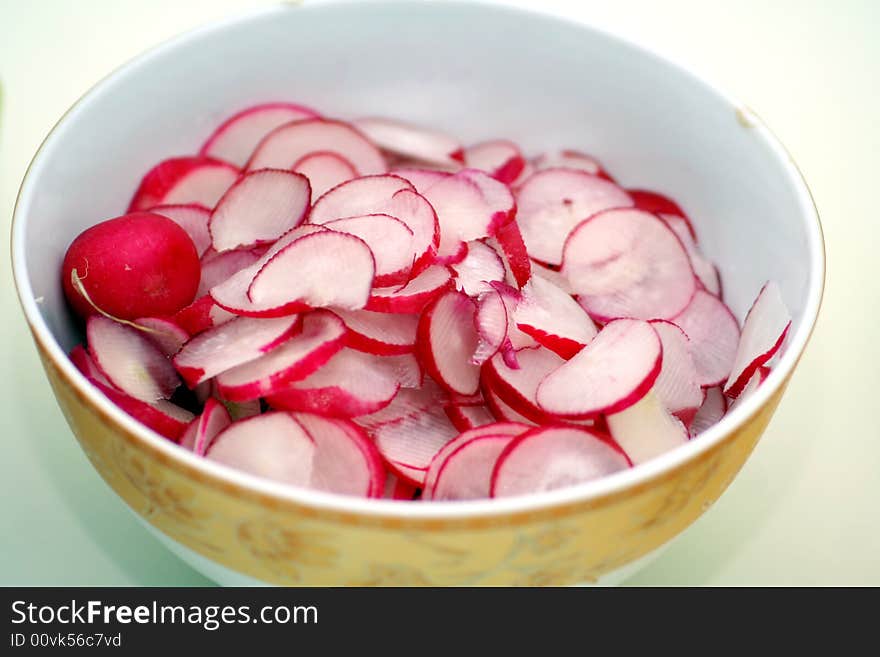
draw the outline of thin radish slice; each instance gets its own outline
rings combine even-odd
[[[425,379],[425,373],[418,359],[414,353],[407,353],[396,355],[382,355],[382,361],[384,366],[391,371],[403,389],[419,389],[424,385]]]
[[[693,253],[691,256],[691,263],[700,286],[710,293],[722,299],[723,289],[719,272],[717,267],[710,261],[698,253]]]
[[[692,224],[686,214],[677,203],[670,198],[660,193],[648,190],[634,189],[628,189],[627,192],[633,200],[635,207],[645,211],[660,215],[674,215],[683,219],[693,241],[696,242],[697,237]]]
[[[220,373],[216,379],[219,391],[223,397],[232,401],[247,401],[275,393],[285,388],[292,382],[306,378],[325,364],[343,347],[346,331],[344,323],[335,315],[327,311],[316,311],[304,316],[301,332],[274,349],[256,359]]]
[[[475,296],[492,289],[488,283],[494,281],[503,281],[505,277],[505,269],[501,257],[494,248],[480,241],[473,241],[468,243],[468,251],[464,260],[451,266],[455,274],[455,284],[457,289],[470,296]]]
[[[537,347],[539,343],[531,336],[520,330],[515,321],[516,310],[521,300],[521,293],[506,283],[491,282],[491,285],[499,295],[504,303],[507,313],[508,322],[507,331],[507,340],[511,349],[515,350]],[[516,354],[508,349],[502,349],[503,358],[516,369]]]
[[[245,174],[225,192],[213,211],[209,224],[213,248],[220,252],[274,242],[282,235],[302,223],[308,212],[311,202],[311,191],[308,179],[302,175],[291,171],[274,169],[261,169]]]
[[[201,278],[197,294],[198,297],[208,294],[210,289],[224,282],[240,271],[255,264],[261,257],[252,249],[242,249],[240,250],[227,251],[216,255],[207,260],[202,260]]]
[[[759,387],[770,373],[770,369],[761,365],[753,374],[737,397],[731,401],[727,409],[726,413],[732,412],[756,392]]]
[[[682,243],[689,255],[694,272],[703,288],[715,295],[720,297],[722,291],[720,277],[717,267],[709,260],[702,255],[694,239],[691,224],[681,216],[672,214],[657,214],[676,235]]]
[[[234,164],[241,167],[245,164],[262,138],[276,128],[292,121],[318,117],[318,113],[309,108],[291,103],[277,102],[257,105],[244,109],[225,120],[206,141],[200,150],[200,155],[217,158]]]
[[[387,205],[397,192],[405,190],[416,191],[409,181],[395,175],[385,174],[359,177],[343,183],[331,189],[315,201],[309,217],[309,222],[315,224],[324,224],[330,221],[343,218],[381,212]]]
[[[495,237],[504,261],[506,270],[510,273],[511,283],[520,288],[528,282],[532,272],[531,262],[518,223],[513,219],[498,228]]]
[[[372,252],[364,241],[352,235],[328,231],[308,235],[292,242],[272,257],[254,277],[247,290],[247,299],[255,308],[297,308],[301,310],[332,306],[348,309],[364,308],[369,298],[375,271],[375,263]]]
[[[293,416],[312,438],[316,446],[310,483],[310,488],[346,495],[365,497],[382,497],[385,485],[385,468],[380,455],[373,443],[360,427],[344,420],[322,417],[311,414],[298,413]]]
[[[422,194],[425,190],[450,176],[452,172],[440,170],[414,167],[397,167],[389,172],[390,174],[407,180],[414,188],[418,193]]]
[[[344,321],[348,329],[346,345],[356,350],[377,355],[387,356],[411,353],[415,348],[418,323],[418,315],[412,315],[377,313],[363,310],[355,311],[335,310],[334,312]]]
[[[328,362],[310,376],[268,396],[267,403],[276,408],[313,413],[325,416],[347,418],[373,413],[388,405],[397,393],[400,386],[393,370],[384,365],[381,358],[350,349],[343,349],[332,357]]]
[[[577,418],[591,418],[603,413],[618,413],[639,401],[653,386],[661,370],[662,348],[659,336],[651,324],[640,320],[622,319],[608,323],[589,344],[570,360],[546,376],[538,385],[535,398],[540,409],[552,415]]]
[[[536,340],[540,344],[566,359],[571,358],[594,338],[598,330],[593,322],[581,306],[567,293],[549,281],[538,275],[533,275],[530,280],[521,290],[521,297],[514,313],[514,319],[519,329]]]
[[[651,323],[661,340],[663,353],[661,370],[654,385],[654,392],[666,409],[686,424],[690,423],[703,402],[704,395],[700,383],[699,375],[691,353],[690,342],[686,334],[676,324],[663,320],[656,320]]]
[[[315,152],[331,152],[339,155],[351,163],[359,174],[364,175],[384,173],[387,169],[385,159],[376,147],[359,131],[349,124],[339,121],[315,118],[295,121],[280,126],[269,133],[259,142],[245,168],[250,171],[265,168],[289,169],[306,155]]]
[[[524,348],[515,353],[519,368],[511,368],[505,361],[502,354],[497,355],[487,362],[483,369],[484,386],[492,391],[519,414],[538,424],[547,423],[550,419],[547,413],[539,407],[536,395],[540,384],[547,376],[556,371],[567,362],[551,351],[543,348]],[[576,395],[579,388],[579,383],[571,394]]]
[[[483,391],[487,406],[495,419],[501,422],[514,422],[537,426],[538,424],[517,411],[503,400],[490,387],[484,386]]]
[[[211,245],[211,239],[208,227],[211,211],[202,205],[194,204],[160,205],[149,208],[149,212],[167,217],[183,228],[193,241],[199,257],[202,257]]]
[[[209,328],[220,325],[235,318],[236,316],[217,305],[209,295],[204,295],[199,297],[192,303],[179,311],[172,317],[172,321],[192,336],[196,335]]]
[[[375,259],[375,273],[373,285],[380,287],[406,283],[409,278],[413,263],[416,258],[413,245],[413,232],[407,224],[392,216],[385,214],[371,214],[339,219],[324,224],[328,229],[353,235],[364,241],[370,249]]]
[[[583,172],[608,178],[601,165],[594,157],[578,151],[565,149],[560,151],[543,154],[534,159],[533,164],[537,170],[541,170],[553,168],[562,168],[578,170]]]
[[[109,319],[101,315],[93,315],[88,320],[86,329],[89,352],[95,364],[114,387],[134,398],[150,403],[169,398],[180,382],[176,372],[161,350],[140,331]]]
[[[69,352],[69,358],[77,368],[86,378],[90,380],[111,388],[114,387],[97,366],[83,344],[78,344]]]
[[[187,384],[191,388],[223,372],[258,358],[278,347],[299,332],[302,327],[302,320],[297,314],[293,316],[269,319],[241,317],[201,333],[188,342],[173,359],[174,365]]]
[[[721,387],[717,386],[706,389],[706,396],[689,427],[691,436],[697,436],[722,419],[727,410],[727,400],[722,391]]]
[[[160,350],[167,357],[174,356],[190,338],[189,334],[177,324],[169,319],[152,317],[135,319],[135,324],[146,329],[144,333]]]
[[[550,268],[532,259],[531,264],[532,272],[536,275],[540,276],[565,292],[570,295],[575,294],[565,276],[560,273],[557,268]]]
[[[506,305],[500,293],[493,288],[481,295],[477,301],[477,309],[473,323],[476,329],[478,339],[476,347],[469,361],[476,365],[481,365],[503,349],[509,351],[513,349],[508,334],[508,329],[510,322]]]
[[[464,405],[448,404],[444,409],[448,418],[455,428],[460,431],[465,431],[495,422],[495,418],[491,412],[486,406],[480,405]]]
[[[480,367],[470,360],[478,345],[478,336],[474,325],[476,309],[475,305],[469,297],[460,292],[450,291],[440,296],[425,309],[418,326],[418,350],[426,370],[438,383],[451,392],[464,395],[474,394],[479,388]]]
[[[319,151],[311,153],[303,157],[293,165],[292,170],[307,177],[311,185],[312,197],[316,199],[329,190],[344,182],[357,177],[357,172],[352,164],[339,154],[327,151],[323,152]]]
[[[210,397],[205,404],[202,414],[194,420],[181,440],[181,446],[192,451],[199,456],[204,456],[206,452],[218,434],[229,426],[233,422],[224,404]]]
[[[687,252],[680,241],[664,222],[655,215],[636,209],[614,209],[598,213],[578,225],[566,241],[561,271],[577,294],[580,303],[595,320],[604,321],[620,317],[643,319],[668,319],[677,315],[688,305],[696,289],[695,278]]]
[[[166,438],[175,442],[179,441],[194,417],[192,413],[166,400],[160,400],[150,403],[136,399],[113,387],[108,386],[98,380],[90,379],[91,383],[97,387],[107,398],[123,411],[149,428]]]
[[[418,160],[443,165],[461,163],[463,159],[462,145],[448,135],[404,122],[380,117],[367,117],[354,120],[352,124],[383,150]]]
[[[473,145],[464,149],[464,163],[466,167],[482,170],[501,182],[510,184],[517,179],[524,170],[526,162],[518,146],[509,140],[492,140]]]
[[[208,382],[204,382],[201,386],[208,385],[210,396],[224,405],[233,421],[237,421],[258,415],[263,412],[260,399],[256,399],[241,401],[232,401],[224,397],[219,388],[216,379],[212,379]]]
[[[288,413],[276,412],[265,414],[234,423],[216,436],[206,455],[208,459],[246,473],[291,485],[308,486],[312,477],[316,448],[315,442],[302,426]]]
[[[383,212],[395,217],[404,222],[413,231],[413,242],[412,251],[414,255],[412,266],[412,272],[419,273],[434,263],[436,256],[436,250],[440,240],[439,225],[437,216],[433,208],[426,198],[415,192],[408,190],[400,190],[394,194],[390,202],[383,207]]]
[[[745,318],[741,335],[731,369],[730,375],[724,389],[726,395],[733,398],[737,397],[759,367],[768,362],[779,350],[791,326],[791,316],[783,301],[778,285],[771,280],[763,286]]]
[[[202,157],[180,157],[166,160],[157,165],[144,176],[129,206],[129,212],[140,210],[159,205],[199,204],[207,208],[213,208],[222,195],[235,181],[239,175],[239,170],[231,164],[210,158]]]
[[[386,424],[397,422],[407,417],[420,415],[438,406],[442,407],[449,402],[449,395],[430,378],[426,378],[423,385],[416,389],[401,389],[389,405],[374,413],[360,416],[353,421],[371,432]],[[390,358],[382,359],[387,362]]]
[[[419,490],[415,485],[399,477],[392,472],[387,472],[385,482],[385,486],[382,497],[386,499],[411,501],[414,500]]]
[[[480,427],[465,431],[438,451],[430,463],[426,476],[423,498],[443,500],[489,498],[491,475],[498,457],[509,442],[515,437],[530,430],[531,425],[503,422],[492,422]]]
[[[634,466],[643,463],[687,442],[689,438],[688,431],[683,423],[668,412],[656,394],[649,392],[635,404],[620,412],[606,415],[606,419],[611,435],[626,453]]]
[[[562,168],[551,168],[536,172],[522,183],[516,194],[517,209],[517,221],[529,254],[533,258],[546,263],[557,265],[563,260],[563,247],[570,233],[583,220],[601,211],[612,208],[632,206],[632,202],[626,192],[612,182],[579,170]]]
[[[549,491],[596,479],[628,468],[627,458],[590,430],[571,427],[554,427],[550,426],[531,430],[518,436],[506,446],[496,462],[491,481],[491,497],[505,497]]]
[[[374,288],[364,309],[377,312],[399,314],[411,314],[420,313],[434,299],[454,286],[453,276],[448,268],[440,266],[432,266],[422,272],[402,287]]]
[[[740,332],[738,323],[729,308],[715,296],[702,290],[697,290],[689,305],[676,317],[671,320],[682,329],[690,340],[691,352],[696,366],[700,384],[704,387],[720,385],[727,379],[733,365],[740,337]]]
[[[466,254],[465,242],[494,235],[498,229],[511,219],[515,211],[514,198],[506,185],[475,169],[465,169],[438,181],[420,193],[430,202],[436,213],[440,228],[440,243],[438,247],[438,257],[449,259],[450,262],[463,259]]]

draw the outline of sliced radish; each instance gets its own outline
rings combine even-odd
[[[480,143],[469,147],[464,150],[464,163],[467,167],[482,170],[498,180],[506,184],[511,184],[518,178],[523,171],[526,163],[518,146],[509,140],[494,140]]]
[[[777,284],[771,281],[764,285],[746,316],[729,377],[724,389],[726,395],[733,398],[737,397],[757,370],[771,359],[779,350],[790,328],[792,322],[790,313],[786,307]]]
[[[422,272],[402,287],[374,288],[371,293],[365,309],[377,312],[400,314],[410,314],[419,313],[434,299],[454,286],[453,278],[449,269],[441,266],[432,266]]]
[[[69,352],[69,358],[81,373],[88,379],[108,387],[114,387],[97,366],[89,354],[87,350],[82,344],[78,344]]]
[[[558,369],[567,362],[551,351],[543,348],[524,348],[515,353],[519,368],[512,368],[505,361],[502,354],[497,355],[487,362],[483,369],[483,378],[485,386],[521,415],[538,424],[550,421],[547,413],[539,407],[536,395],[542,381],[550,374]],[[576,395],[579,388],[579,382],[570,394]]]
[[[310,482],[310,488],[341,494],[368,497],[381,497],[385,487],[385,468],[380,455],[372,442],[360,427],[344,420],[322,417],[311,414],[300,413],[293,416],[312,438],[316,446]]]
[[[570,295],[576,294],[572,289],[566,277],[561,274],[557,268],[551,268],[533,260],[531,262],[531,268],[534,274],[542,277]]]
[[[311,480],[316,449],[315,442],[302,426],[288,413],[277,412],[265,414],[234,423],[217,435],[207,452],[206,458],[252,475],[292,485],[307,486]]]
[[[256,147],[245,168],[250,171],[265,168],[289,169],[306,155],[315,152],[331,152],[339,155],[351,163],[360,175],[366,175],[384,173],[387,169],[385,159],[376,147],[359,131],[349,124],[339,121],[316,118],[295,121],[279,126],[263,138]]]
[[[338,219],[380,212],[385,208],[397,192],[404,190],[415,191],[413,185],[408,181],[396,175],[387,174],[360,177],[343,183],[331,189],[315,201],[309,217],[309,223],[322,224]]]
[[[726,414],[733,411],[755,393],[760,385],[766,378],[769,375],[770,369],[761,365],[753,374],[737,397],[730,402]]]
[[[144,334],[154,343],[166,357],[174,356],[190,338],[189,334],[176,323],[168,319],[152,317],[135,319],[134,324],[145,329]]]
[[[389,172],[392,175],[400,177],[408,181],[414,188],[420,194],[430,187],[450,176],[452,172],[441,170],[405,166],[403,167],[397,167]]]
[[[713,263],[702,255],[693,236],[691,224],[682,216],[671,214],[657,214],[676,235],[682,243],[690,258],[692,267],[700,285],[709,292],[720,297],[721,293],[721,284],[719,272]]]
[[[687,442],[689,438],[688,432],[683,423],[667,411],[657,395],[650,391],[636,403],[622,411],[606,415],[606,420],[612,436],[626,453],[634,465],[643,463]]]
[[[318,113],[309,108],[291,103],[278,102],[261,104],[247,108],[235,114],[223,122],[206,141],[199,151],[201,155],[218,158],[242,167],[247,161],[262,138],[276,128],[292,121],[318,117]]]
[[[591,174],[607,177],[600,163],[596,159],[591,156],[578,151],[565,149],[560,151],[543,154],[535,159],[533,163],[537,170],[541,170],[553,168],[562,168],[578,170]]]
[[[192,413],[166,400],[160,400],[150,403],[137,399],[115,388],[94,379],[90,379],[91,383],[97,387],[107,398],[123,411],[159,434],[175,442],[179,441],[194,417]]]
[[[557,265],[563,260],[563,247],[570,233],[583,220],[601,211],[618,207],[632,206],[631,198],[620,187],[609,181],[583,171],[561,168],[551,168],[537,172],[524,181],[516,193],[517,221],[529,254],[533,258],[546,263]]]
[[[500,255],[494,248],[480,241],[473,241],[468,243],[468,251],[466,256],[462,261],[451,266],[455,274],[455,287],[469,296],[475,296],[492,289],[488,283],[494,281],[503,281],[505,277],[504,265]]]
[[[229,426],[233,422],[224,404],[210,397],[206,402],[201,415],[194,420],[181,440],[181,446],[190,450],[200,456],[204,456],[206,452],[218,434]]]
[[[537,426],[537,424],[517,411],[503,400],[489,387],[484,386],[483,391],[487,406],[495,419],[501,422],[514,422]]]
[[[310,376],[268,396],[267,400],[272,407],[319,414],[324,416],[348,418],[373,413],[389,404],[396,394],[400,386],[393,370],[384,365],[381,358],[351,349],[342,349]]]
[[[500,293],[492,287],[487,291],[481,294],[477,301],[477,308],[473,323],[476,330],[478,341],[470,362],[476,365],[481,365],[503,349],[510,351],[514,350],[507,333],[510,323],[507,307]]]
[[[514,319],[519,329],[536,340],[540,344],[566,359],[571,358],[594,338],[598,330],[593,322],[581,306],[567,293],[549,281],[535,274],[527,284],[523,286],[520,299],[514,314]]]
[[[520,288],[527,283],[531,276],[532,266],[518,223],[513,219],[498,228],[495,235],[495,239],[499,246],[505,265],[505,269],[508,270],[512,279],[511,284],[515,283]]]
[[[439,450],[430,463],[426,476],[423,499],[451,500],[488,498],[490,493],[491,476],[496,462],[504,448],[517,436],[530,430],[530,425],[513,423],[494,422],[464,432]]]
[[[375,273],[373,285],[380,287],[406,283],[417,255],[414,250],[413,241],[413,232],[407,224],[392,216],[385,214],[371,214],[361,216],[349,217],[336,220],[324,224],[328,229],[349,234],[359,238],[370,248],[375,260]]]
[[[478,345],[478,337],[474,322],[476,307],[469,297],[460,292],[450,291],[440,296],[425,309],[418,326],[418,347],[422,362],[430,375],[441,385],[451,392],[464,395],[474,394],[479,388],[480,368],[470,360]]]
[[[224,282],[240,271],[256,263],[262,257],[253,249],[242,249],[223,252],[202,261],[201,278],[197,294],[198,298],[209,293],[210,289]]]
[[[655,215],[637,209],[614,209],[598,213],[577,226],[565,243],[562,272],[577,295],[580,303],[595,320],[604,321],[620,317],[644,319],[668,319],[678,314],[688,305],[696,289],[695,278],[687,252],[675,234]]]
[[[362,310],[355,311],[335,310],[334,312],[344,321],[348,329],[346,345],[357,350],[377,355],[388,356],[414,352],[415,347],[418,319],[418,315],[411,315],[379,313]]]
[[[304,317],[301,332],[274,349],[256,359],[220,373],[216,379],[219,390],[223,397],[232,401],[245,401],[259,398],[282,390],[292,382],[306,378],[325,364],[343,347],[346,331],[344,323],[335,315],[327,311],[315,311]]]
[[[240,401],[232,401],[223,396],[215,378],[208,382],[204,383],[199,386],[208,385],[210,396],[222,403],[229,413],[233,421],[241,420],[261,414],[263,411],[260,399],[256,399]]]
[[[241,317],[201,333],[188,342],[173,359],[173,363],[190,388],[219,374],[240,365],[256,359],[278,347],[302,330],[302,321],[299,315],[278,318],[255,318]]]
[[[165,160],[157,165],[144,176],[129,206],[129,212],[140,210],[159,205],[199,204],[207,208],[213,208],[222,195],[235,181],[239,175],[239,170],[231,164],[206,157],[181,157]]]
[[[629,465],[626,457],[590,430],[570,427],[554,427],[550,426],[531,430],[518,436],[505,447],[497,461],[492,475],[491,497],[505,497],[549,491],[585,482],[626,469]]]
[[[455,428],[460,431],[465,431],[488,424],[493,423],[495,418],[489,408],[483,405],[465,405],[449,404],[444,407],[447,416]]]
[[[676,202],[664,195],[654,191],[635,189],[628,189],[627,192],[633,200],[635,207],[655,214],[668,215],[674,215],[683,219],[692,239],[696,242],[697,237],[692,225],[686,214]]]
[[[220,252],[274,242],[282,235],[302,223],[308,212],[311,201],[311,191],[308,179],[303,175],[290,171],[274,169],[260,169],[246,174],[227,190],[217,204],[211,216],[209,227],[214,249]]]
[[[324,231],[299,238],[285,247],[271,258],[254,277],[247,289],[247,300],[252,308],[283,308],[300,310],[332,306],[350,309],[364,308],[369,298],[376,266],[373,255],[364,241],[352,235],[330,231]]]
[[[408,389],[419,389],[424,385],[425,379],[425,374],[418,359],[414,353],[405,353],[396,355],[382,355],[383,365],[392,373],[399,383],[401,388]]]
[[[689,305],[676,317],[671,320],[682,329],[689,338],[691,350],[701,386],[706,387],[719,385],[727,379],[733,365],[740,336],[738,323],[729,308],[715,296],[702,290],[697,290]]]
[[[202,257],[211,245],[211,238],[208,228],[208,223],[212,212],[202,205],[194,204],[160,205],[149,208],[149,212],[167,217],[183,228],[193,241],[199,257]]]
[[[354,421],[359,425],[371,432],[386,424],[396,422],[406,417],[422,414],[437,406],[441,407],[449,402],[449,395],[430,378],[425,378],[423,385],[416,389],[401,389],[389,405],[374,413],[357,417]],[[387,362],[392,358],[383,358]]]
[[[169,398],[180,382],[176,372],[161,350],[140,331],[100,315],[94,315],[89,318],[86,329],[89,352],[95,364],[114,387],[136,399],[150,403]]]
[[[624,410],[638,401],[651,389],[660,372],[662,360],[662,345],[656,330],[649,323],[639,320],[623,319],[613,321],[606,325],[590,343],[571,359],[547,375],[538,385],[535,397],[538,407],[547,413],[564,417],[585,418],[595,417],[601,413],[616,413]]]
[[[400,121],[385,118],[369,117],[354,120],[352,124],[383,150],[418,160],[443,165],[461,163],[463,159],[461,144],[451,137],[442,133]]]
[[[357,172],[352,164],[348,160],[336,153],[319,151],[311,153],[303,157],[293,165],[292,170],[307,177],[311,185],[312,198],[316,199],[329,190],[344,182],[357,177]]]
[[[192,336],[196,335],[209,328],[220,325],[235,318],[236,316],[217,305],[209,295],[202,295],[191,304],[180,310],[172,317],[172,321]]]
[[[691,353],[690,342],[687,335],[676,325],[663,319],[650,322],[661,339],[663,353],[661,370],[654,385],[654,392],[666,409],[688,425],[703,402],[704,395],[700,385],[700,379]]]
[[[382,497],[386,499],[411,501],[415,499],[419,489],[410,482],[399,477],[394,472],[387,472],[385,482],[385,487]]]
[[[507,283],[492,282],[491,285],[503,301],[507,312],[508,323],[507,330],[507,339],[512,350],[520,350],[524,348],[530,348],[539,346],[538,342],[531,336],[521,330],[517,325],[515,320],[516,310],[521,300],[521,293]],[[502,354],[505,360],[516,367],[516,354],[504,348]]]
[[[691,436],[697,436],[722,419],[727,410],[727,400],[720,386],[707,388],[705,399],[696,414],[690,425],[689,429]]]

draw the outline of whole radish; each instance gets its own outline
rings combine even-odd
[[[122,320],[133,320],[140,317],[170,316],[192,302],[195,297],[200,278],[200,263],[196,248],[186,231],[166,217],[146,212],[135,212],[101,222],[84,231],[74,239],[67,251],[62,268],[62,281],[65,295],[76,312],[84,318],[101,311]]]

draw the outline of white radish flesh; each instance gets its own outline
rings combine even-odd
[[[650,392],[641,399],[621,412],[606,415],[606,419],[611,435],[625,452],[634,465],[643,463],[687,442],[689,437],[688,432],[683,423],[667,411],[656,394]]]
[[[667,410],[688,424],[703,402],[703,395],[697,370],[692,356],[688,336],[676,325],[663,319],[650,322],[660,337],[663,351],[661,371],[654,385],[654,392]]]
[[[602,168],[599,162],[594,158],[586,154],[572,150],[563,150],[556,152],[546,153],[534,159],[533,163],[537,170],[542,170],[552,168],[562,168],[578,170],[591,174],[598,175],[602,173]]]
[[[480,241],[473,241],[468,243],[468,249],[467,254],[461,262],[450,265],[455,274],[455,284],[457,289],[470,296],[476,296],[491,289],[490,282],[495,281],[505,281],[505,268],[501,257],[495,249]]]
[[[440,132],[400,121],[376,117],[368,117],[353,121],[353,125],[383,150],[399,155],[426,162],[444,165],[460,163],[463,159],[461,144],[451,137]]]
[[[348,329],[347,346],[364,352],[386,356],[404,354],[413,352],[415,348],[418,323],[418,315],[378,313],[364,310],[350,311],[336,309],[334,311],[345,323]]]
[[[495,418],[487,406],[481,405],[461,405],[452,403],[444,407],[448,418],[455,428],[460,431],[465,431],[495,422]]]
[[[484,382],[486,386],[519,414],[538,424],[548,421],[548,415],[538,406],[537,393],[540,383],[567,362],[550,350],[539,348],[521,348],[515,355],[519,368],[511,368],[501,354],[495,355],[484,367],[483,372]]]
[[[338,219],[324,224],[328,229],[349,234],[359,238],[370,248],[375,260],[375,276],[373,284],[378,287],[406,283],[417,255],[414,251],[413,232],[405,223],[394,217],[384,214],[371,214],[361,216]]]
[[[736,319],[726,305],[715,296],[702,290],[697,290],[689,305],[676,317],[671,320],[682,329],[689,338],[691,350],[701,386],[708,387],[722,384],[731,372],[740,337],[740,331]]]
[[[397,192],[402,190],[415,191],[413,185],[403,178],[390,174],[359,177],[341,184],[331,189],[315,201],[309,217],[309,223],[322,224],[338,219],[380,212],[391,200]]]
[[[199,456],[204,456],[218,434],[229,426],[233,422],[224,404],[210,397],[206,402],[201,415],[192,422],[181,440],[181,446],[192,451]]]
[[[498,180],[506,184],[511,184],[520,176],[524,169],[526,163],[518,146],[509,140],[495,140],[484,142],[468,147],[464,151],[464,162],[467,167],[482,170]]]
[[[691,436],[697,436],[722,419],[727,410],[727,401],[720,387],[717,386],[706,389],[706,396],[689,427]]]
[[[477,309],[474,319],[478,340],[476,348],[471,357],[470,362],[476,365],[481,365],[492,357],[502,349],[513,350],[508,335],[508,328],[510,324],[507,308],[500,293],[491,287],[488,291],[481,294],[477,301]]]
[[[144,335],[154,343],[166,357],[171,357],[178,353],[183,346],[191,337],[185,330],[169,319],[149,317],[136,319],[133,323],[144,329]]]
[[[149,212],[167,217],[183,228],[188,234],[192,240],[200,257],[204,255],[211,245],[211,236],[207,226],[212,212],[202,205],[194,204],[185,204],[181,205],[160,205],[149,208]]]
[[[479,386],[480,368],[470,360],[478,347],[478,337],[474,322],[476,307],[470,298],[459,292],[450,291],[437,298],[423,313],[418,329],[418,349],[423,363],[429,374],[440,384],[451,392],[464,395],[474,394]]]
[[[295,163],[292,170],[305,176],[310,182],[312,198],[316,199],[337,185],[357,177],[357,173],[353,165],[343,157],[333,152],[314,152],[305,156]]]
[[[453,278],[449,269],[441,266],[432,266],[422,272],[402,287],[373,288],[365,309],[377,312],[397,314],[410,314],[419,313],[434,299],[453,286]]]
[[[201,279],[197,293],[197,297],[208,294],[212,288],[226,281],[238,272],[255,264],[262,257],[253,249],[243,249],[223,252],[215,255],[209,259],[202,259]]]

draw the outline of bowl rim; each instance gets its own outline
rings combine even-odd
[[[11,255],[13,278],[22,308],[36,344],[79,397],[160,462],[175,464],[186,475],[216,488],[236,489],[279,504],[322,512],[338,513],[382,521],[428,520],[463,521],[544,512],[571,505],[588,503],[648,484],[707,453],[749,423],[787,382],[815,329],[824,291],[826,260],[823,233],[818,211],[803,175],[784,146],[752,110],[683,63],[603,27],[548,11],[491,4],[482,0],[454,0],[453,6],[500,12],[573,26],[683,73],[704,90],[730,106],[741,123],[757,135],[770,156],[776,157],[796,194],[807,237],[810,257],[809,280],[802,322],[789,338],[788,348],[761,387],[752,396],[697,438],[648,462],[599,479],[556,490],[518,497],[462,501],[434,501],[424,504],[347,496],[293,486],[243,473],[187,452],[127,415],[94,387],[74,366],[53,335],[39,309],[29,279],[25,249],[26,218],[35,183],[53,145],[69,120],[118,80],[165,51],[216,31],[290,11],[316,11],[348,5],[364,6],[364,0],[333,0],[318,4],[288,3],[242,12],[184,32],[151,47],[123,63],[91,87],[60,117],[41,143],[28,166],[16,198],[11,229]],[[375,7],[399,4],[393,0],[368,0]]]

